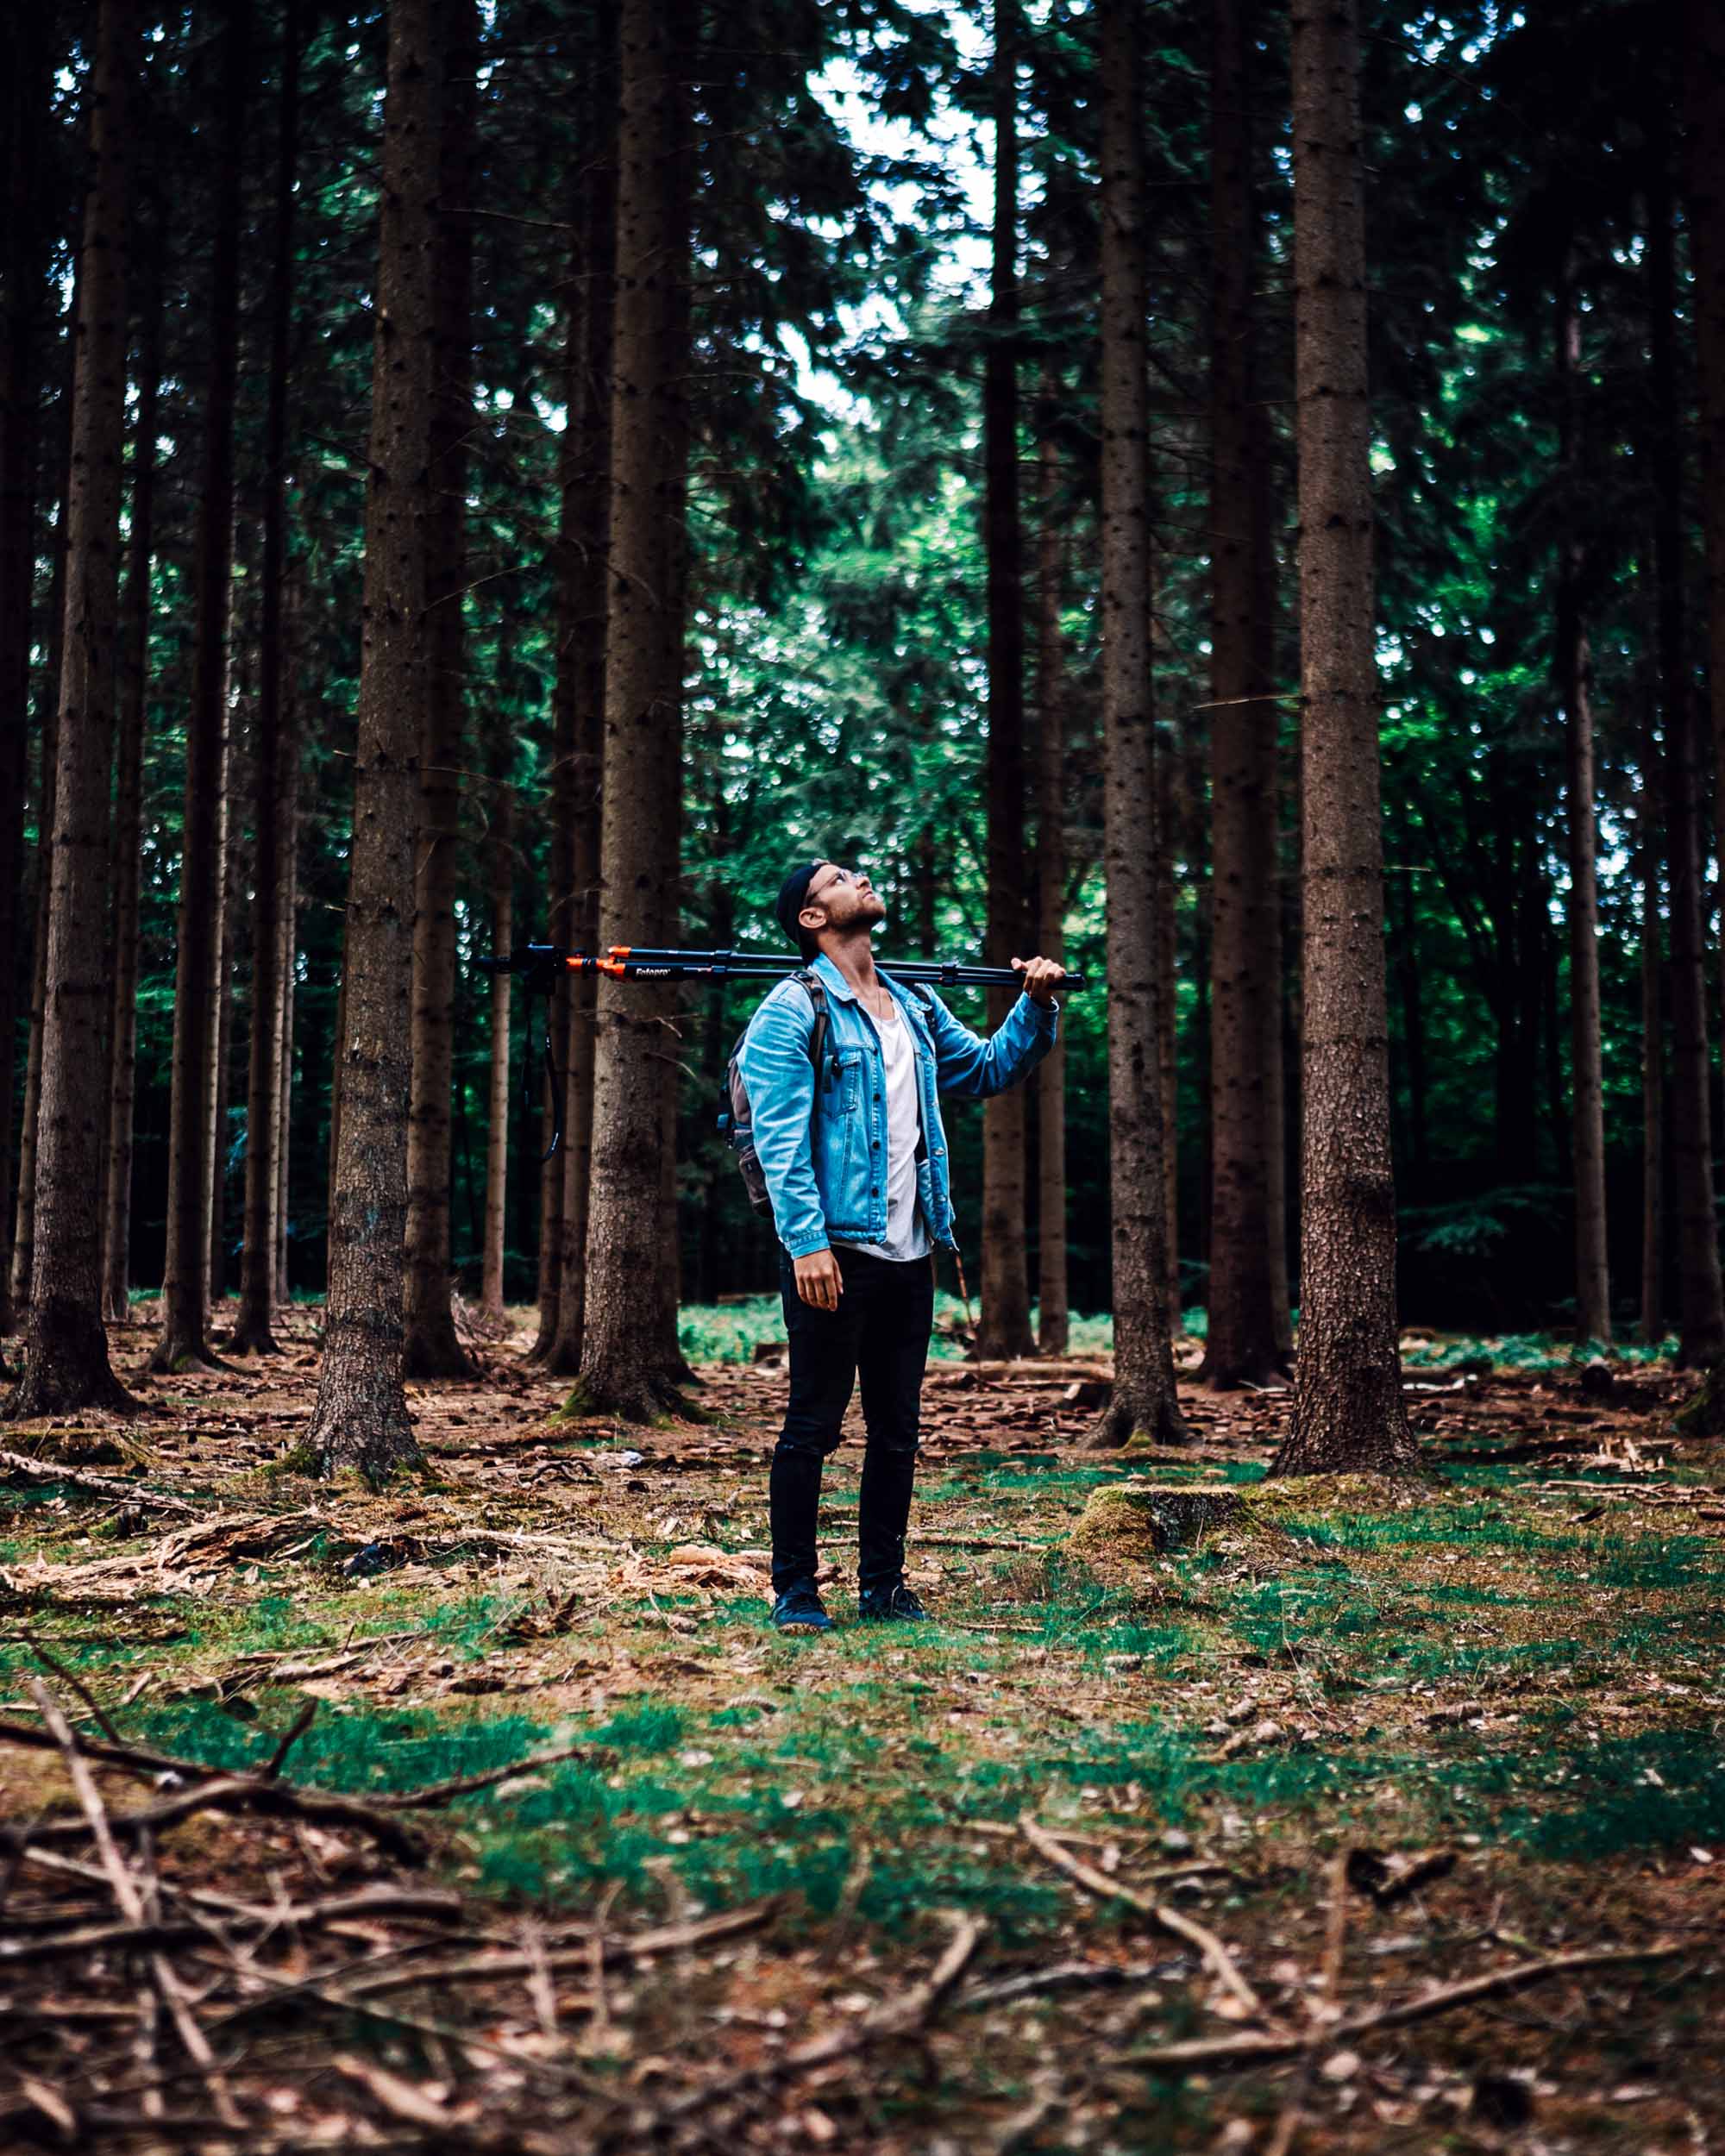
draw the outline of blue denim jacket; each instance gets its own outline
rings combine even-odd
[[[776,986],[758,1007],[745,1034],[738,1060],[751,1108],[754,1139],[781,1240],[793,1258],[820,1250],[831,1239],[880,1244],[887,1234],[887,1111],[881,1050],[875,1024],[836,966],[823,954],[812,965],[827,991],[828,1025],[819,1079],[809,1058],[815,1011],[805,987],[793,977]],[[954,1018],[936,993],[905,988],[882,975],[915,1041],[922,1137],[918,1158],[918,1191],[931,1236],[938,1244],[953,1243],[948,1152],[937,1098],[940,1090],[980,1099],[1002,1091],[1026,1076],[1056,1042],[1057,1006],[1040,1006],[1021,993],[997,1031],[986,1041]]]

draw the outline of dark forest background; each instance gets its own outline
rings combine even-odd
[[[1369,5],[1363,36],[1388,945],[1401,1307],[1408,1321],[1490,1330],[1561,1328],[1574,1314],[1560,586],[1586,616],[1599,816],[1599,950],[1612,1311],[1661,1333],[1673,1261],[1643,1171],[1647,1066],[1659,1099],[1661,825],[1659,576],[1681,622],[1703,610],[1686,239],[1676,204],[1676,54],[1628,0],[1577,0],[1559,9]],[[986,906],[985,284],[953,269],[960,241],[982,240],[967,169],[986,173],[990,53],[984,22],[876,1],[728,0],[691,18],[695,185],[681,941],[777,945],[769,902],[786,866],[812,853],[862,861],[891,906],[884,950],[968,957],[982,948]],[[147,151],[135,182],[128,485],[152,468],[147,617],[134,665],[143,702],[135,1115],[128,1270],[140,1290],[161,1280],[193,584],[211,339],[220,334],[213,237],[224,201],[237,200],[237,393],[225,816],[217,1266],[238,1281],[251,956],[264,498],[271,458],[272,235],[291,39],[298,48],[292,296],[286,342],[287,716],[298,748],[285,1277],[315,1294],[323,1276],[360,624],[384,25],[380,9],[260,3],[237,79],[219,9],[170,10],[148,41]],[[566,321],[583,276],[575,201],[601,153],[604,11],[575,0],[495,0],[480,16],[472,229],[474,393],[467,445],[451,1256],[477,1294],[485,1235],[491,984],[500,863],[516,932],[554,935],[560,456],[568,404]],[[1146,10],[1158,735],[1173,860],[1182,1299],[1206,1301],[1209,1076],[1207,102],[1211,8],[1187,3]],[[1102,962],[1096,563],[1095,54],[1084,12],[1063,1],[1030,9],[1016,82],[1024,191],[1017,332],[1026,492],[1045,443],[1063,552],[1068,962]],[[73,3],[15,18],[7,283],[12,407],[31,412],[34,456],[4,504],[31,563],[28,680],[8,686],[22,841],[5,1110],[14,1172],[25,1106],[44,744],[54,694],[69,323],[85,146],[88,12]],[[1288,1158],[1297,1163],[1290,150],[1280,10],[1253,22],[1257,367],[1280,567]],[[682,1292],[687,1300],[770,1286],[768,1225],[751,1214],[713,1125],[713,1096],[756,989],[685,992],[677,1151]],[[1107,1307],[1109,1287],[1105,1001],[1069,997],[1064,1016],[1071,1304]],[[513,1014],[505,1289],[534,1294],[543,1131],[519,1104],[538,1047]],[[981,1115],[955,1105],[950,1123],[961,1240],[975,1248],[981,1186]],[[837,117],[841,87],[868,103],[862,141]],[[936,135],[978,122],[963,154],[937,154]],[[1698,634],[1684,649],[1685,693],[1699,692]],[[1656,557],[1662,518],[1682,535],[1674,563]]]

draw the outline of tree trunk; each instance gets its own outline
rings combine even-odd
[[[570,309],[566,353],[568,411],[580,421],[579,434],[568,442],[559,590],[563,626],[559,646],[559,693],[568,698],[568,731],[570,745],[571,941],[589,950],[598,943],[610,513],[612,343],[615,329],[617,167],[616,18],[608,6],[597,12],[593,148],[580,210],[583,303]],[[593,977],[583,975],[570,983],[561,1208],[561,1275],[550,1368],[562,1376],[579,1373],[582,1356],[592,1150],[596,995]]]
[[[1044,431],[1038,449],[1038,494],[1036,692],[1038,728],[1037,851],[1037,950],[1041,956],[1063,962],[1066,863],[1065,654],[1062,623],[1064,577],[1064,528],[1060,505],[1061,458],[1052,429]],[[1035,1075],[1038,1118],[1038,1346],[1044,1356],[1064,1356],[1070,1338],[1065,1134],[1064,1041],[1058,1040]],[[1044,379],[1043,397],[1050,417],[1059,404],[1060,383],[1051,368]]]
[[[223,689],[223,745],[216,823],[219,905],[207,994],[213,1009],[204,1151],[204,1213],[208,1241],[205,1307],[206,1335],[226,1285],[225,1215],[228,1117],[234,1006],[231,985],[235,968],[242,839],[233,803],[244,787],[235,775],[244,763],[233,736],[235,705],[248,705],[250,686],[242,672],[235,689]],[[233,651],[242,647],[230,612],[229,636],[230,678],[233,673]]]
[[[1288,1094],[1290,1029],[1285,968],[1289,950],[1297,945],[1298,880],[1283,868],[1281,804],[1284,780],[1280,735],[1282,699],[1278,693],[1268,705],[1266,752],[1269,781],[1264,828],[1272,856],[1265,931],[1270,947],[1264,964],[1268,990],[1263,1048],[1266,1074],[1265,1131],[1266,1220],[1274,1337],[1283,1369],[1292,1368],[1293,1344],[1289,1276],[1290,1117]],[[1253,539],[1258,681],[1266,692],[1277,681],[1278,564],[1276,537],[1278,501],[1272,469],[1270,430],[1263,408],[1255,408]]]
[[[9,1286],[11,1303],[20,1316],[28,1307],[34,1262],[37,1149],[47,976],[48,926],[50,908],[58,722],[57,710],[44,725],[38,792],[34,888],[28,906],[34,918],[29,970],[30,1006]],[[53,693],[58,702],[60,667],[52,668]]]
[[[1684,185],[1697,342],[1702,520],[1705,550],[1706,669],[1716,784],[1716,820],[1725,817],[1725,18],[1712,0],[1687,0],[1684,12]],[[1725,932],[1721,932],[1720,959],[1725,971]]]
[[[1640,1338],[1652,1346],[1665,1339],[1665,1085],[1663,920],[1660,881],[1659,782],[1655,732],[1656,699],[1650,692],[1642,736],[1642,753],[1636,816],[1637,863],[1640,890],[1640,965],[1643,1126]]]
[[[218,962],[223,893],[220,817],[224,792],[229,621],[233,548],[234,419],[238,357],[242,190],[236,182],[244,149],[252,10],[246,0],[228,0],[219,81],[220,141],[212,162],[214,237],[210,294],[210,335],[193,578],[196,614],[179,903],[162,1332],[151,1358],[153,1370],[166,1372],[209,1362],[205,1326],[210,1219],[206,1175],[218,1010],[210,991]]]
[[[612,586],[607,631],[599,943],[660,943],[674,915],[677,875],[668,780],[674,784],[678,686],[669,669],[681,659],[681,624],[668,618],[676,571],[674,522],[683,484],[668,449],[685,443],[686,354],[679,365],[669,332],[680,310],[674,283],[687,240],[675,228],[668,166],[678,155],[678,93],[667,15],[650,0],[624,0],[621,9],[616,321],[613,343]],[[677,1400],[656,1365],[661,1340],[656,1272],[663,1259],[659,1196],[665,1115],[656,1058],[664,1053],[665,1000],[605,979],[598,995],[591,1187],[582,1364],[570,1406],[644,1420]]]
[[[1292,23],[1302,665],[1304,964],[1302,1309],[1292,1424],[1270,1472],[1411,1471],[1418,1461],[1402,1394],[1395,1289],[1396,1213],[1389,1138],[1377,693],[1375,649],[1364,216],[1356,0],[1297,1]]]
[[[1090,1447],[1118,1447],[1137,1433],[1163,1444],[1189,1442],[1176,1391],[1166,1298],[1168,1264],[1158,1055],[1160,972],[1154,940],[1157,874],[1154,849],[1147,381],[1145,342],[1147,307],[1139,12],[1134,0],[1100,0],[1101,149],[1101,684],[1104,729],[1104,851],[1107,897],[1108,1054],[1115,1377],[1110,1402],[1082,1441]]]
[[[347,924],[345,1024],[338,1043],[342,1091],[323,1357],[308,1441],[323,1473],[354,1469],[373,1483],[420,1461],[402,1387],[404,1242],[407,1206],[406,1122],[411,1087],[409,1040],[419,777],[416,758],[430,657],[428,576],[434,503],[431,459],[437,328],[435,293],[442,62],[438,0],[391,0],[384,130],[378,289],[366,525],[364,604],[351,875]]]
[[[332,1266],[342,1112],[342,1075],[347,1026],[348,955],[345,926],[337,954],[337,963],[340,968],[331,1052],[328,1143],[325,1178],[326,1216],[325,1288],[327,1293]]]
[[[1170,1338],[1180,1331],[1182,1305],[1179,1270],[1178,1087],[1176,990],[1177,968],[1175,862],[1182,824],[1178,810],[1178,748],[1170,736],[1153,736],[1151,754],[1155,802],[1152,854],[1155,863],[1155,939],[1157,980],[1157,1061],[1163,1132],[1163,1187],[1165,1264],[1164,1291]],[[1154,556],[1151,553],[1151,659],[1153,677],[1156,661]]]
[[[1682,409],[1677,383],[1676,330],[1677,291],[1668,144],[1655,128],[1649,152],[1647,266],[1653,423],[1653,550],[1662,711],[1672,1039],[1669,1120],[1679,1269],[1679,1363],[1686,1368],[1705,1368],[1725,1356],[1725,1312],[1718,1249],[1710,1119],[1702,867],[1700,763],[1697,714],[1685,653]]]
[[[1565,716],[1571,1007],[1572,1157],[1574,1179],[1577,1341],[1608,1344],[1611,1338],[1608,1253],[1596,881],[1593,724],[1589,690],[1590,664],[1579,595],[1585,554],[1578,539],[1565,538],[1557,603],[1557,673]],[[1577,395],[1580,353],[1580,320],[1571,283],[1565,279],[1556,327],[1563,438],[1560,454],[1574,490],[1571,498],[1578,513],[1582,498]]]
[[[52,850],[57,780],[58,714],[61,686],[67,574],[67,498],[77,324],[81,298],[75,280],[66,336],[61,396],[53,444],[54,468],[60,483],[60,505],[51,542],[52,559],[47,625],[48,663],[41,680],[37,700],[42,740],[40,766],[30,971],[31,997],[23,1110],[21,1132],[10,1286],[14,1308],[22,1313],[28,1304],[34,1258],[37,1145],[46,1016]]]
[[[1019,326],[1017,77],[1020,43],[1018,0],[994,0],[993,103],[994,149],[992,291],[986,348],[983,409],[988,642],[987,790],[988,913],[984,962],[1005,968],[1013,956],[1025,956],[1026,922],[1023,585],[1018,430],[1017,341]],[[1013,1357],[1032,1351],[1026,1254],[1026,1094],[1016,1086],[984,1102],[980,1312],[974,1353],[988,1360]],[[1002,1023],[1016,998],[1011,988],[989,990],[987,1011],[991,1029]]]
[[[285,684],[283,616],[287,564],[287,406],[293,308],[294,234],[302,34],[302,0],[286,0],[277,147],[267,392],[264,444],[260,674],[257,728],[254,744],[255,849],[252,923],[251,1033],[248,1073],[244,1215],[239,1311],[229,1348],[242,1353],[275,1354],[273,1319],[278,1259],[279,1149],[285,1131],[280,1109],[286,956],[291,962],[292,935],[284,936],[292,861],[283,843],[285,765],[298,747],[282,718]]]
[[[672,399],[664,453],[671,478],[666,496],[671,564],[664,647],[670,737],[661,776],[664,843],[673,868],[662,931],[667,943],[681,941],[685,689],[693,665],[687,633],[692,556],[687,512],[692,419],[687,391]],[[670,16],[671,51],[685,57],[673,70],[672,150],[663,167],[667,229],[673,235],[668,303],[662,319],[663,379],[681,383],[693,349],[693,285],[690,254],[696,156],[690,78],[700,74],[699,0],[677,0]],[[662,998],[662,1044],[654,1062],[661,1093],[660,1226],[661,1262],[654,1275],[657,1290],[656,1369],[660,1386],[679,1388],[700,1382],[681,1351],[682,1258],[677,1166],[681,1074],[687,991],[673,987]],[[692,1415],[699,1412],[680,1399],[679,1410]]]
[[[285,1306],[290,1299],[289,1245],[291,1176],[291,1125],[293,1066],[298,876],[298,858],[300,735],[298,699],[291,693],[284,699],[279,858],[284,894],[280,909],[278,972],[275,1130],[274,1152],[277,1163],[277,1196],[274,1214],[276,1301]],[[289,652],[299,648],[292,627],[286,630]]]
[[[41,1096],[37,1138],[35,1244],[22,1372],[3,1409],[9,1418],[32,1418],[92,1406],[126,1412],[136,1406],[110,1370],[102,1315],[102,1247],[99,1180],[106,1092],[104,961],[109,808],[118,669],[120,523],[126,389],[131,146],[138,135],[129,109],[142,60],[135,0],[102,0],[88,91],[91,143],[78,288],[71,453],[65,518],[67,549]]]
[[[6,216],[0,241],[3,254],[3,315],[0,317],[0,1337],[14,1330],[11,1290],[16,1156],[13,1134],[21,950],[31,949],[24,933],[24,818],[28,773],[28,721],[34,570],[41,318],[46,291],[48,236],[40,210],[48,80],[47,17],[41,10],[25,10],[16,18],[11,41],[12,66],[4,93]]]
[[[1272,1278],[1270,1172],[1281,1020],[1276,878],[1277,709],[1271,680],[1260,669],[1265,642],[1257,615],[1264,597],[1258,526],[1267,507],[1263,473],[1265,444],[1254,399],[1253,217],[1248,101],[1248,0],[1218,0],[1213,14],[1212,105],[1211,520],[1211,1056],[1212,1197],[1207,1349],[1202,1375],[1214,1391],[1267,1383],[1287,1368],[1277,1337]]]
[[[472,1377],[475,1369],[455,1333],[451,1303],[451,1108],[455,961],[455,903],[459,859],[466,675],[463,591],[467,580],[466,502],[470,461],[467,443],[474,424],[473,218],[479,171],[475,128],[480,28],[477,0],[446,0],[448,44],[442,108],[436,286],[438,354],[433,416],[433,511],[429,590],[430,670],[421,744],[422,815],[414,937],[412,1023],[412,1101],[409,1123],[405,1375],[417,1379]]]
[[[141,856],[143,761],[148,699],[156,458],[161,368],[162,273],[157,266],[141,339],[129,545],[129,556],[120,649],[119,731],[115,809],[112,987],[109,1025],[109,1092],[104,1223],[104,1315],[117,1322],[128,1316],[140,946]]]
[[[480,1307],[488,1315],[501,1319],[505,1308],[504,1264],[505,1244],[511,1060],[511,976],[503,971],[492,976],[485,1221]],[[506,607],[499,624],[494,715],[488,764],[491,818],[488,848],[492,951],[507,952],[513,941],[514,796],[510,767],[513,737],[509,696],[512,682],[512,618]]]

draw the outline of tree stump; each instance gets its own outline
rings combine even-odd
[[[1093,1491],[1071,1538],[1071,1550],[1102,1573],[1194,1545],[1220,1527],[1245,1523],[1248,1510],[1240,1492],[1229,1489],[1131,1482],[1103,1485]]]

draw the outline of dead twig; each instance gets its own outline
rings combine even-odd
[[[292,1746],[310,1726],[317,1711],[317,1700],[307,1700],[278,1743],[269,1759],[260,1771],[265,1781],[273,1781],[277,1778]]]
[[[708,2080],[681,2094],[658,2114],[662,2120],[684,2120],[731,2099],[761,2092],[776,2084],[860,2052],[880,2041],[916,2034],[939,2011],[982,1941],[984,1928],[979,1921],[961,1912],[942,1912],[953,1930],[950,1943],[927,1978],[896,2000],[886,2002],[856,2021],[833,2028],[791,2048],[780,2056]]]
[[[256,1813],[360,1833],[405,1864],[420,1864],[425,1853],[422,1842],[392,1814],[346,1796],[251,1775],[217,1777],[133,1812],[113,1816],[112,1831],[128,1834],[160,1831],[200,1812]],[[74,1841],[83,1839],[88,1828],[74,1819],[46,1822],[28,1828],[0,1828],[0,1846]]]
[[[1126,2054],[1124,2063],[1158,2072],[1269,2064],[1299,2056],[1309,2049],[1340,2045],[1453,2011],[1484,2000],[1505,1996],[1560,1976],[1670,1959],[1684,1951],[1680,1942],[1661,1942],[1642,1948],[1584,1951],[1521,1964],[1440,1989],[1398,2005],[1341,2019],[1321,2030],[1282,2035],[1242,2034],[1178,2043]]]
[[[777,1909],[777,1901],[768,1900],[748,1908],[634,1935],[608,1938],[588,1925],[581,1927],[587,1935],[571,1947],[558,1948],[543,1936],[534,1951],[511,1950],[369,1973],[361,1967],[354,1981],[341,1987],[339,1996],[357,2001],[430,1984],[442,1986],[533,1976],[536,1968],[554,1973],[568,1970],[592,1971],[597,1953],[605,1963],[635,1962],[740,1935],[762,1927]]]
[[[58,1703],[39,1679],[31,1678],[28,1685],[64,1759],[116,1902],[129,1922],[144,1928],[150,1920],[139,1884],[118,1851],[94,1777]],[[214,2108],[224,2124],[239,2129],[242,2120],[204,2032],[192,2014],[180,1980],[159,1949],[147,1956],[150,1972],[187,2053],[201,2071]]]
[[[417,1890],[373,1887],[306,1904],[255,1905],[202,1890],[162,1889],[172,1900],[204,1907],[221,1916],[227,1925],[260,1930],[338,1930],[345,1926],[404,1916],[458,1918],[463,1911],[460,1896],[446,1890]],[[91,1952],[135,1951],[179,1945],[209,1935],[209,1924],[189,1916],[172,1919],[155,1918],[141,1926],[128,1921],[76,1925],[72,1928],[28,1938],[0,1938],[0,1968],[15,1967]],[[88,1877],[96,1868],[78,1865],[78,1874]],[[31,1861],[40,1861],[46,1852],[28,1852]]]
[[[419,1862],[423,1852],[417,1838],[393,1815],[405,1811],[440,1808],[452,1801],[574,1757],[592,1757],[591,1747],[563,1746],[530,1755],[508,1766],[411,1791],[380,1794],[366,1800],[279,1779],[279,1758],[260,1770],[213,1777],[204,1764],[129,1744],[104,1743],[74,1734],[72,1740],[83,1758],[142,1776],[170,1775],[193,1786],[112,1822],[117,1831],[158,1830],[199,1810],[254,1811],[359,1831],[405,1862]],[[28,1828],[0,1827],[0,1847],[80,1839],[86,1829],[75,1821],[55,1821]],[[0,1720],[0,1742],[53,1749],[53,1736],[29,1725]],[[277,1749],[284,1758],[286,1744],[303,1732],[303,1719]]]
[[[1278,2022],[1239,1969],[1228,1950],[1214,1933],[1182,1912],[1152,1900],[1077,1858],[1028,1814],[1020,1816],[1019,1830],[1039,1855],[1099,1900],[1122,1899],[1169,1934],[1195,1947],[1219,1982],[1254,2019],[1275,2028]]]
[[[124,1742],[110,1717],[77,1675],[49,1651],[33,1633],[22,1627],[18,1636],[51,1673],[60,1678],[77,1696],[107,1738],[116,1743]]]
[[[1346,1942],[1349,1890],[1355,1852],[1345,1846],[1335,1852],[1326,1870],[1329,1885],[1327,1909],[1325,1945],[1318,1999],[1308,2005],[1308,2012],[1314,2034],[1338,2017],[1339,1988]],[[1320,2055],[1319,2046],[1314,2044],[1303,2056],[1265,2149],[1265,2156],[1290,2156],[1303,2123]]]
[[[405,1792],[380,1794],[370,1800],[379,1809],[390,1811],[438,1808],[459,1798],[482,1791],[524,1775],[576,1758],[593,1759],[605,1755],[590,1745],[569,1745],[529,1754],[512,1764]]]

